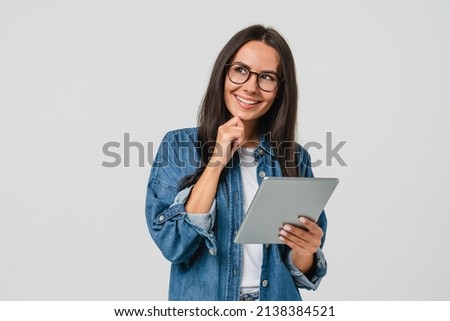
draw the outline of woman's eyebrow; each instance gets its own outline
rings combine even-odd
[[[238,64],[242,66],[247,68],[248,70],[252,71],[252,68],[246,64],[242,62],[238,61],[234,61],[236,62],[232,62],[232,64]],[[266,73],[270,73],[277,74],[277,72],[273,70],[262,70],[260,71],[259,72],[259,73],[266,72]]]

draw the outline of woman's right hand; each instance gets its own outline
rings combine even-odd
[[[214,152],[201,176],[191,192],[185,206],[186,212],[192,214],[199,213],[203,214],[209,212],[215,197],[221,172],[230,160],[237,148],[245,142],[244,125],[239,117],[236,116],[231,119],[219,127]]]
[[[218,167],[222,169],[225,167],[232,157],[237,148],[245,142],[245,137],[244,124],[238,116],[235,116],[225,123],[218,128],[217,138],[216,140],[215,149],[211,158],[207,166]]]

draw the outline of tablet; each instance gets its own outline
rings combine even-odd
[[[339,182],[337,178],[315,178],[281,177],[266,177],[262,181],[249,208],[234,240],[235,243],[254,244],[260,244],[267,243],[271,244],[284,243],[278,239],[280,229],[286,222],[300,227],[299,217],[304,216],[317,221],[325,206]]]

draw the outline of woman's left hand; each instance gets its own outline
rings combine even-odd
[[[293,250],[292,257],[293,262],[301,271],[305,273],[310,269],[313,264],[313,255],[319,248],[321,244],[321,239],[323,235],[322,229],[314,222],[305,217],[300,217],[299,221],[305,227],[303,228],[289,224],[285,224],[281,230],[280,229],[279,238]]]

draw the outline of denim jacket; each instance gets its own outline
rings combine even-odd
[[[235,153],[218,185],[216,196],[209,213],[201,214],[187,214],[184,205],[192,186],[179,191],[180,178],[192,174],[200,166],[201,160],[196,150],[199,146],[197,128],[188,128],[168,132],[163,139],[153,163],[147,188],[146,209],[146,219],[150,234],[166,259],[171,262],[169,300],[239,300],[242,266],[242,245],[232,242],[244,216],[242,184],[238,153]],[[315,265],[309,278],[296,268],[290,257],[291,249],[283,244],[264,244],[263,249],[263,262],[261,268],[260,289],[259,300],[301,300],[299,288],[315,290],[326,273],[327,265],[321,249],[324,243],[327,224],[326,216],[323,211],[317,223],[321,227],[324,233],[321,246],[315,255]],[[255,152],[257,164],[258,184],[264,176],[282,176],[281,168],[270,147],[267,135],[261,137],[259,145]],[[312,177],[309,154],[301,146],[297,145],[301,177]]]

